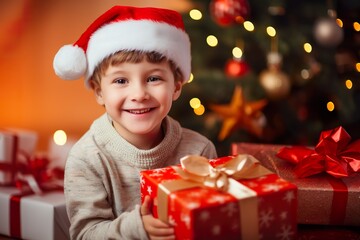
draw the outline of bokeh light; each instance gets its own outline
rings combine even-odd
[[[66,135],[65,131],[61,130],[56,130],[58,131],[55,131],[53,135],[53,139],[55,143],[56,144],[61,146],[66,144],[67,140],[67,133]]]
[[[212,47],[214,47],[218,45],[218,39],[213,35],[209,35],[206,40],[207,44]]]
[[[191,11],[190,9],[189,16],[194,20],[200,20],[202,18],[202,14],[200,10],[196,9],[192,9]]]

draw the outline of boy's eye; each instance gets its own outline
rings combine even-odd
[[[116,79],[112,82],[119,84],[124,84],[128,81],[126,79],[118,78],[120,79]]]
[[[152,76],[148,78],[148,82],[150,82],[159,81],[160,79],[160,77]]]

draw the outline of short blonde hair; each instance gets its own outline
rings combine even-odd
[[[104,59],[95,69],[93,74],[90,79],[90,84],[93,88],[93,84],[101,85],[100,84],[102,76],[104,76],[105,72],[109,66],[114,66],[125,62],[132,63],[138,63],[142,61],[145,57],[148,62],[153,63],[160,63],[164,61],[168,61],[171,69],[174,75],[175,81],[183,82],[183,75],[180,70],[173,61],[168,59],[164,56],[157,52],[146,52],[135,50],[130,51],[120,51],[113,54]]]

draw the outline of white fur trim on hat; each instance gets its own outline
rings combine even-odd
[[[120,50],[137,50],[149,52],[154,51],[158,52],[174,62],[180,69],[184,77],[184,83],[190,78],[191,68],[191,58],[190,41],[188,35],[180,29],[166,23],[152,21],[150,20],[126,20],[128,21],[116,22],[105,25],[93,33],[88,43],[87,51],[86,52],[88,64],[86,75],[86,82],[91,77],[96,66],[106,57]]]
[[[54,58],[53,65],[56,74],[61,78],[67,80],[73,80],[81,78],[85,74],[87,67],[87,62],[85,54],[82,48],[72,45],[66,45],[61,47],[57,53]]]

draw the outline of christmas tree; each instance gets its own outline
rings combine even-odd
[[[194,1],[195,10],[191,14],[184,12],[184,21],[192,43],[192,61],[194,80],[184,86],[181,98],[176,102],[170,114],[180,121],[183,126],[197,131],[205,135],[215,143],[219,155],[229,155],[231,142],[253,142],[260,143],[313,145],[317,143],[321,131],[342,125],[353,138],[360,138],[360,106],[359,77],[360,35],[359,24],[360,2],[354,0],[333,2],[329,1],[291,0],[292,1],[244,0]]]

